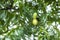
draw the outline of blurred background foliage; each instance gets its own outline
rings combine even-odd
[[[60,0],[0,0],[0,40],[60,40]],[[36,26],[32,24],[33,17],[32,19],[33,12],[34,14],[36,12],[38,15],[39,20],[37,25]]]

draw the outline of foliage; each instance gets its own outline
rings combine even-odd
[[[27,40],[32,40],[30,37],[33,35],[34,36],[33,39],[34,40],[60,40],[60,35],[59,37],[60,33],[60,32],[58,28],[60,24],[60,13],[57,12],[60,10],[60,9],[56,7],[60,6],[59,2],[60,2],[59,0],[58,1],[58,2],[55,0],[0,0],[0,40],[22,40],[20,39]],[[35,12],[39,15],[37,16],[38,24],[37,25],[33,25],[32,23],[33,19],[33,13],[35,13]],[[36,36],[38,39],[35,39]],[[29,39],[26,39],[27,38]]]

